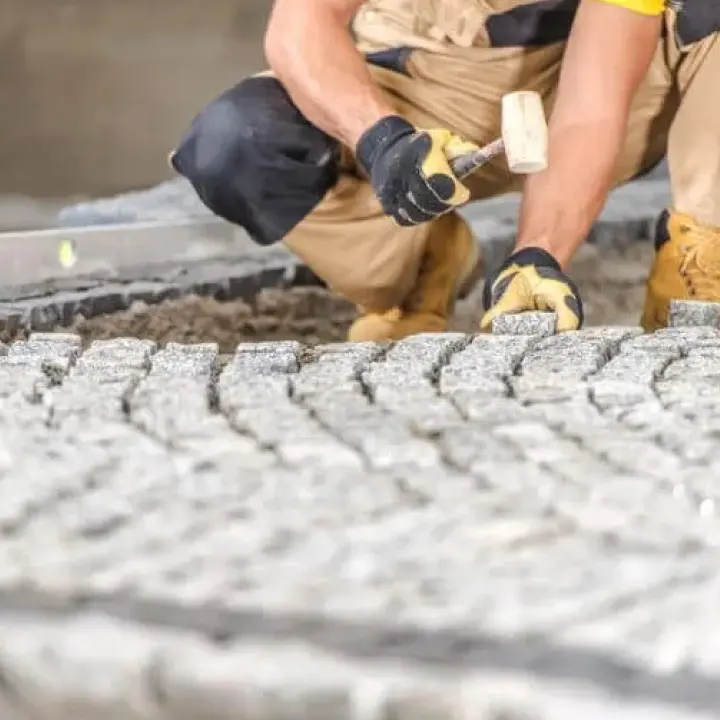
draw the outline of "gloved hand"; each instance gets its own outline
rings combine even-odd
[[[359,140],[356,150],[357,159],[368,175],[385,214],[392,216],[400,226],[419,225],[468,202],[470,198],[470,192],[453,173],[448,160],[479,148],[472,143],[466,142],[446,129],[420,130],[399,116],[387,116],[367,130]]]
[[[556,260],[547,252],[539,248],[524,248],[513,254],[494,275],[486,279],[483,295],[483,304],[485,312],[480,325],[482,330],[490,330],[493,320],[499,315],[516,313],[526,311],[554,311],[557,316],[557,328],[559,332],[577,329],[582,326],[583,318],[582,302],[576,286],[562,271]]]

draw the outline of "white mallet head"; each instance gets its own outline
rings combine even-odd
[[[533,91],[519,91],[505,95],[502,99],[502,138],[509,169],[514,174],[531,174],[541,172],[548,167],[548,133],[543,104],[540,95]]]

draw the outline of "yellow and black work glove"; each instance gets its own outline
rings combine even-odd
[[[583,311],[582,302],[576,285],[564,274],[556,260],[547,252],[539,248],[529,247],[514,253],[500,268],[496,273],[486,279],[483,294],[483,304],[485,312],[480,325],[482,330],[490,330],[494,319],[500,315],[517,313],[527,311],[555,311],[557,318],[557,331],[561,332],[577,329],[583,325]]]
[[[363,134],[357,145],[356,154],[359,163],[366,172],[385,213],[393,217],[400,226],[412,226],[431,220],[470,201],[470,192],[453,173],[448,159],[479,149],[476,145],[464,141],[447,129],[422,130],[417,128],[399,116],[389,116],[380,120]]]

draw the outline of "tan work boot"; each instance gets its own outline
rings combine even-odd
[[[656,239],[656,254],[647,284],[644,308],[641,323],[646,332],[651,332],[667,326],[670,300],[720,301],[720,228],[699,225],[691,216],[680,213],[669,213],[667,220],[667,232]]]
[[[482,261],[478,247],[469,228],[463,219],[452,212],[435,220],[428,239],[416,285],[402,306],[393,308],[383,313],[368,312],[357,319],[348,331],[348,340],[352,342],[396,340],[412,335],[427,332],[443,332],[447,330],[448,322],[456,300],[468,295],[482,276]]]

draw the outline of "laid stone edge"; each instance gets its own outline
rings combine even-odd
[[[268,262],[250,258],[226,264],[217,261],[195,264],[183,272],[169,273],[167,277],[149,272],[146,280],[140,272],[135,273],[137,279],[125,281],[110,278],[104,282],[89,278],[78,278],[76,285],[66,283],[64,289],[58,290],[50,284],[40,284],[35,288],[24,288],[25,297],[0,303],[0,331],[11,336],[21,332],[43,331],[70,326],[79,315],[90,318],[127,310],[137,301],[152,305],[191,295],[210,297],[220,300],[251,299],[264,289],[319,285],[320,281],[311,271],[298,263],[282,258]]]
[[[524,719],[567,720],[589,716],[631,720],[652,717],[656,720],[709,720],[714,715],[699,702],[664,702],[650,695],[613,689],[606,678],[563,679],[535,670],[494,667],[445,668],[390,658],[350,658],[304,643],[254,639],[218,644],[191,633],[158,630],[98,615],[59,619],[0,618],[0,664],[3,681],[0,687],[0,714],[4,720],[76,720],[80,718],[110,717],[119,720],[188,720],[206,717],[218,720],[249,716],[256,720],[409,720],[422,716],[440,720],[471,720]]]
[[[525,311],[512,314],[502,314],[495,318],[492,325],[492,333],[496,335],[511,335],[548,337],[557,333],[557,316],[556,312],[540,311]],[[669,301],[668,328],[698,328],[702,327],[720,329],[720,302],[681,299]]]

